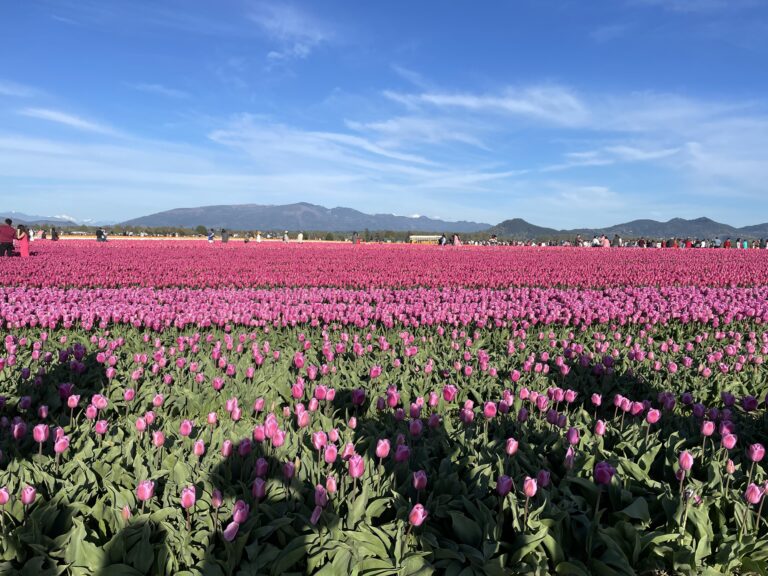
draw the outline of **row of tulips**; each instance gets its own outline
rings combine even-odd
[[[84,329],[18,328],[4,338],[0,382],[0,511],[4,525],[0,554],[3,568],[69,569],[83,574],[288,572],[381,574],[474,573],[632,573],[656,570],[687,571],[705,567],[713,573],[766,570],[768,558],[763,542],[768,533],[763,505],[768,493],[764,451],[768,386],[761,363],[768,337],[754,317],[747,314],[720,329],[693,321],[599,324],[581,329],[536,326],[528,317],[506,327],[451,328],[446,325],[390,328],[379,324],[358,328],[331,323],[311,327],[145,331],[127,326]]]
[[[354,246],[330,243],[291,245],[268,243],[257,245],[234,244],[209,246],[204,242],[153,242],[129,241],[104,244],[91,241],[39,242],[33,245],[33,258],[0,260],[0,275],[6,284],[19,286],[96,288],[125,286],[215,288],[226,286],[238,287],[328,286],[363,289],[387,287],[468,287],[550,286],[592,288],[635,286],[753,286],[768,284],[768,252],[757,250],[602,250],[568,248],[470,247],[458,249],[441,249],[437,246],[379,245]]]
[[[387,329],[403,326],[525,328],[540,325],[561,325],[581,327],[597,324],[640,325],[674,322],[704,324],[715,328],[740,321],[748,321],[757,326],[768,323],[768,286],[749,288],[714,289],[710,288],[615,288],[597,291],[522,288],[502,290],[450,289],[386,289],[352,290],[328,288],[304,288],[273,290],[123,288],[119,289],[0,288],[0,323],[14,329],[29,327],[102,329],[120,324],[160,331],[167,328],[251,327],[288,327],[303,325],[314,327],[338,323],[357,327],[380,326]]]

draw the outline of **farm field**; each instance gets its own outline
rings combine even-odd
[[[768,574],[768,466],[764,448],[768,440],[768,254],[765,250],[661,250],[314,244],[235,244],[67,241],[34,243],[32,259],[0,259],[0,574],[138,575],[143,574],[355,574],[372,576],[438,574]]]

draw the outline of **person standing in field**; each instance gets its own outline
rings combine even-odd
[[[17,233],[15,228],[13,228],[11,219],[6,218],[4,224],[0,225],[0,256],[11,256],[13,253],[13,243]]]
[[[215,236],[215,232],[213,228],[211,228],[208,233],[207,238],[207,240],[209,244],[213,244]]]
[[[23,225],[19,225],[17,232],[17,238],[19,245],[19,251],[22,258],[28,258],[30,254],[29,255],[30,232],[27,227]]]

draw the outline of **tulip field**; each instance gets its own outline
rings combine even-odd
[[[768,251],[470,247],[384,245],[158,242],[34,242],[31,259],[0,258],[0,574],[129,576],[134,575],[497,575],[768,574],[768,369]]]

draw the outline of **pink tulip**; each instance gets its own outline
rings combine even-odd
[[[26,485],[22,490],[21,495],[21,501],[24,506],[28,506],[34,503],[36,499],[37,493],[36,489],[30,485]]]
[[[411,526],[417,527],[421,526],[428,516],[428,512],[422,504],[416,504],[412,509],[409,514],[408,519]]]
[[[327,442],[327,436],[325,432],[322,431],[312,432],[311,441],[314,448],[318,451],[322,450],[326,446]]]
[[[226,527],[223,532],[223,538],[228,542],[232,542],[236,537],[239,530],[239,523],[232,521]]]
[[[570,445],[574,446],[578,444],[580,440],[580,436],[579,431],[574,426],[568,429],[566,436],[567,440]]]
[[[701,424],[700,430],[702,435],[706,437],[710,436],[714,433],[715,427],[715,423],[711,421],[703,420]]]
[[[386,459],[390,452],[390,441],[386,439],[378,439],[376,447],[376,456],[380,459]]]
[[[365,467],[364,461],[362,457],[358,455],[355,455],[350,458],[348,463],[349,469],[349,473],[352,478],[359,478],[363,475]]]
[[[737,435],[730,433],[723,435],[721,441],[722,445],[728,450],[730,450],[734,448],[737,442]]]
[[[274,434],[270,440],[273,447],[279,447],[283,445],[285,441],[286,436],[285,432],[281,430],[277,430]]]
[[[453,402],[457,395],[458,390],[455,386],[451,385],[446,385],[443,389],[443,399],[447,402]]]
[[[153,481],[148,480],[144,480],[139,483],[136,490],[137,499],[142,502],[145,502],[153,497],[154,494],[155,484]]]
[[[749,504],[755,505],[758,504],[763,496],[763,491],[760,487],[753,483],[750,483],[745,493],[745,498]]]
[[[9,502],[10,498],[10,494],[7,488],[8,487],[3,487],[1,488],[0,489],[0,506],[4,506]]]
[[[693,456],[687,451],[683,451],[679,456],[679,465],[681,469],[687,472],[693,467],[694,461]]]
[[[753,462],[760,462],[764,458],[765,454],[765,449],[763,445],[759,443],[749,445],[747,452],[749,459]]]
[[[179,430],[179,434],[184,437],[188,437],[191,433],[193,428],[193,424],[191,420],[186,419],[181,422]]]
[[[183,489],[181,495],[180,499],[181,505],[184,509],[188,509],[194,506],[196,501],[196,490],[192,485]]]
[[[523,484],[523,492],[527,498],[531,498],[535,496],[537,492],[538,487],[537,480],[527,476],[526,477]]]
[[[57,439],[54,444],[54,452],[57,454],[62,454],[68,450],[70,444],[69,437],[65,436],[64,437]]]
[[[337,458],[338,454],[338,450],[335,444],[328,444],[324,451],[324,461],[329,464],[331,464],[335,462]]]
[[[33,437],[35,441],[41,444],[47,441],[49,437],[49,427],[44,424],[37,424],[33,429]]]

